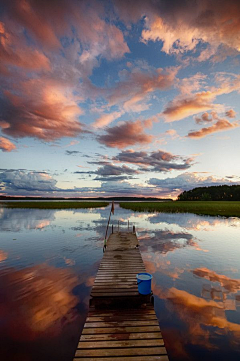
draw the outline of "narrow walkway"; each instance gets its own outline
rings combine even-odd
[[[90,308],[78,346],[75,355],[74,361],[108,361],[112,360],[117,361],[145,361],[146,359],[150,361],[167,361],[168,358],[160,330],[159,325],[151,300],[152,295],[140,295],[138,291],[136,280],[136,274],[140,272],[146,272],[138,246],[138,240],[135,234],[119,232],[111,234],[107,243],[107,248],[102,259],[91,293]]]

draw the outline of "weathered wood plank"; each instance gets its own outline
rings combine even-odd
[[[140,347],[150,347],[154,346],[155,347],[159,346],[163,346],[164,344],[162,339],[149,339],[145,340],[131,340],[105,341],[97,341],[95,340],[94,342],[90,341],[82,341],[81,339],[78,345],[78,349],[89,349],[110,348],[119,348]]]
[[[114,361],[146,361],[146,357],[144,356],[132,356],[128,357],[124,356],[115,356],[114,359]],[[80,361],[78,360],[85,361],[109,361],[111,360],[107,357],[96,357],[98,358],[92,357],[86,357],[88,358],[82,357],[78,358],[78,357],[73,360],[74,361]],[[167,355],[157,355],[159,356],[154,355],[152,356],[151,354],[151,359],[147,358],[150,360],[148,361],[169,361],[169,360]]]
[[[80,349],[82,350],[77,349],[76,352],[75,356],[90,357],[101,357],[103,356],[112,357],[116,356],[116,354],[119,356],[135,356],[139,355],[140,356],[161,355],[166,355],[166,351],[165,347],[161,346],[157,347],[134,347],[130,348],[114,349],[108,348],[110,349]]]
[[[155,332],[159,331],[159,325],[151,326],[144,326],[140,325],[138,326],[128,326],[120,327],[122,326],[112,327],[105,327],[99,328],[101,327],[95,328],[84,328],[82,332],[82,334],[104,334],[127,333],[132,333],[137,332],[135,333],[144,332]]]
[[[104,317],[89,316],[87,317],[86,322],[121,322],[123,318],[124,317],[120,315],[118,316],[114,315],[112,316],[102,316]],[[133,316],[135,315],[127,315],[127,317],[129,321],[134,320],[132,321],[148,320],[146,321],[154,320],[158,321],[156,315],[145,315],[147,316],[141,315]],[[126,317],[126,315],[123,316]]]
[[[162,339],[162,335],[160,331],[158,332],[151,332],[143,333],[145,332],[127,333],[118,333],[102,334],[86,335],[82,335],[81,337],[81,341],[96,341],[115,340],[138,340],[157,339]]]
[[[158,326],[158,320],[133,320],[135,321],[131,320],[129,321],[127,320],[122,320],[124,321],[112,322],[86,322],[84,328],[88,328],[107,327],[112,327],[131,326],[147,326],[145,325],[152,326]]]

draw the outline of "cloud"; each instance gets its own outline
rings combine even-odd
[[[122,107],[126,111],[140,112],[141,111],[148,108],[145,104],[146,98],[149,94],[157,90],[166,90],[170,88],[174,83],[179,67],[169,67],[164,69],[160,68],[152,70],[151,68],[144,71],[138,68],[131,70],[131,73],[127,73],[127,80],[122,81],[118,83],[115,87],[111,88],[111,92],[109,96],[108,95],[109,106],[112,106],[116,104],[123,103]],[[141,104],[144,102],[144,105]]]
[[[215,0],[211,1],[206,0],[202,1],[199,0],[194,2],[187,1],[181,4],[177,1],[164,1],[146,2],[139,0],[131,4],[127,1],[116,1],[116,8],[121,18],[128,24],[144,18],[145,24],[145,28],[142,32],[142,41],[146,42],[151,41],[159,41],[163,42],[162,51],[168,54],[178,54],[196,50],[197,46],[200,46],[204,52],[199,60],[202,61],[212,57],[222,45],[227,49],[239,51],[239,35],[240,23],[238,15],[240,10],[240,4],[233,0],[228,2],[222,1],[219,8],[219,1]],[[203,46],[207,44],[207,48]]]
[[[224,94],[228,94],[235,91],[239,91],[240,79],[239,75],[232,74],[226,75],[220,73],[215,76],[215,80],[218,86],[210,87],[206,90],[199,92],[195,93],[191,93],[191,91],[182,93],[174,98],[173,100],[168,103],[163,111],[159,116],[163,116],[167,122],[176,121],[180,120],[192,115],[196,114],[200,112],[205,112],[209,110],[212,110],[211,114],[214,119],[215,110],[222,110],[223,106],[219,104],[214,103],[214,100],[219,96]],[[182,87],[180,87],[181,93],[182,91]]]
[[[189,190],[198,187],[210,186],[226,184],[229,185],[235,184],[239,184],[239,182],[233,182],[227,178],[215,178],[212,176],[206,176],[201,174],[188,172],[178,175],[177,177],[164,179],[152,178],[149,180],[149,184],[158,187],[159,192],[168,193],[172,194],[172,196],[176,196],[185,190]]]
[[[231,110],[226,111],[225,115],[230,118],[235,118],[236,117],[236,113],[233,109],[229,109]]]
[[[113,157],[113,160],[117,161],[122,162],[130,163],[138,165],[142,171],[167,172],[173,170],[182,170],[190,168],[192,164],[193,160],[192,158],[185,158],[180,156],[174,155],[171,153],[160,150],[148,153],[143,151],[126,150],[119,153],[117,156]]]
[[[47,192],[57,190],[56,183],[58,182],[46,173],[42,172],[27,172],[23,170],[14,170],[12,171],[4,171],[0,173],[0,191],[4,191],[4,193],[10,192],[11,193],[12,191],[20,194],[24,194],[24,192],[35,192],[33,193],[42,192]]]
[[[126,174],[130,175],[137,174],[140,172],[136,170],[128,167],[129,166],[124,165],[122,166],[118,166],[111,164],[107,164],[102,167],[98,168],[95,174],[104,176],[113,175],[117,175]]]
[[[213,112],[209,113],[206,112],[204,113],[200,116],[201,117],[197,116],[196,115],[195,120],[197,124],[208,122],[211,122],[213,119],[212,115],[211,117],[212,113]]]
[[[235,122],[231,123],[227,120],[225,119],[219,119],[215,124],[209,127],[202,128],[201,130],[197,131],[193,131],[188,133],[187,137],[194,138],[202,138],[208,135],[216,132],[230,130],[235,128],[239,126],[239,122]]]
[[[72,151],[66,150],[65,153],[67,155],[74,155],[81,154],[81,152],[79,151]]]
[[[80,62],[95,62],[96,58],[101,55],[108,59],[115,59],[123,56],[129,50],[122,33],[115,25],[110,22],[104,21],[103,17],[104,11],[104,5],[94,1],[82,2],[73,1],[70,3],[66,0],[48,2],[48,1],[39,2],[38,0],[33,0],[20,3],[16,0],[13,0],[10,5],[8,1],[4,1],[4,13],[6,22],[10,23],[9,18],[14,20],[15,24],[22,26],[28,30],[30,36],[39,44],[49,49],[56,49],[61,47],[61,37],[66,36],[72,37],[73,33],[72,31],[73,27],[81,44],[82,50],[80,57]]]
[[[103,162],[102,161],[103,166],[94,171],[77,171],[73,173],[78,174],[83,174],[96,175],[97,177],[93,179],[102,182],[121,181],[129,179],[135,179],[131,176],[141,173],[136,169],[134,169],[127,166],[126,165],[118,166],[108,162]],[[100,162],[88,162],[92,164],[97,164],[102,163]]]
[[[104,114],[95,121],[94,126],[97,128],[105,127],[106,126],[110,123],[116,119],[117,119],[125,112],[123,111],[116,111],[109,114]]]
[[[116,182],[125,181],[129,179],[136,179],[130,176],[127,176],[123,175],[121,176],[99,176],[95,178],[94,179],[94,180],[104,182]]]
[[[131,145],[142,144],[148,144],[153,141],[153,136],[144,133],[145,126],[143,122],[138,120],[134,121],[128,121],[111,128],[106,128],[106,134],[98,136],[97,139],[99,142],[109,147],[124,148]]]
[[[0,21],[0,59],[2,64],[7,65],[11,65],[30,70],[50,70],[50,62],[46,55],[41,52],[41,51],[28,47],[22,38],[17,34],[7,31],[4,23]]]
[[[0,149],[5,152],[10,152],[15,149],[16,149],[16,146],[8,139],[4,137],[0,137]]]
[[[49,141],[63,137],[68,137],[75,136],[83,131],[82,126],[78,119],[82,112],[70,90],[60,85],[56,85],[51,81],[46,82],[32,79],[19,84],[19,89],[15,89],[5,92],[5,96],[0,101],[0,115],[2,120],[9,124],[3,128],[2,132],[13,137],[33,137]]]
[[[162,113],[162,117],[163,116],[167,122],[177,121],[200,112],[201,111],[205,111],[210,110],[217,107],[217,104],[212,103],[215,98],[215,94],[209,91],[202,91],[204,92],[197,93],[186,97],[182,96],[179,96],[167,104],[167,105]]]
[[[4,0],[1,14],[0,29],[1,90],[0,109],[0,121],[8,125],[1,129],[4,134],[17,138],[22,137],[32,137],[47,141],[52,141],[64,137],[74,137],[83,132],[83,127],[79,121],[79,116],[84,113],[78,103],[88,98],[90,93],[92,97],[102,92],[88,78],[95,66],[99,66],[102,59],[112,61],[123,57],[129,50],[121,30],[111,20],[104,18],[105,4],[95,1],[83,2],[74,1],[70,3],[66,0],[47,2],[49,1],[28,0],[20,2],[15,0],[10,3]]]

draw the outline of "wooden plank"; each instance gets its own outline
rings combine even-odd
[[[119,333],[113,334],[115,333],[105,334],[83,335],[81,337],[81,341],[98,341],[103,340],[101,341],[108,340],[135,340],[158,339],[162,339],[162,335],[161,332],[148,332],[146,333],[142,332],[138,332],[134,333]]]
[[[110,317],[114,316],[127,317],[131,316],[138,317],[148,317],[148,315],[152,315],[156,316],[156,314],[154,310],[150,309],[146,309],[138,308],[140,309],[124,310],[114,310],[116,309],[108,311],[100,310],[91,310],[88,312],[88,316],[99,317],[105,317],[103,316]]]
[[[107,327],[112,327],[131,326],[153,326],[157,326],[159,325],[158,320],[135,320],[136,321],[129,320],[131,321],[123,320],[125,321],[113,322],[86,322],[84,328],[93,328],[102,327],[100,328]]]
[[[146,357],[144,356],[132,356],[128,357],[124,356],[115,356],[114,359],[114,361],[146,361]],[[109,361],[111,360],[107,357],[96,357],[98,358],[92,357],[86,357],[88,358],[82,357],[78,358],[78,357],[73,360],[74,361],[80,361],[78,360],[85,361]],[[152,354],[151,359],[148,358],[149,361],[169,361],[168,356],[166,355],[159,355],[157,356]]]
[[[113,315],[115,316],[107,316],[103,317],[89,316],[87,317],[86,322],[109,322],[107,321],[116,322],[121,322],[123,318],[121,315],[117,316]],[[128,320],[142,321],[143,320],[158,320],[156,316],[157,315],[152,315],[140,316],[136,315],[136,316],[127,315]],[[123,316],[126,317],[125,315]]]
[[[139,347],[150,347],[155,346],[155,347],[159,346],[163,346],[164,344],[162,339],[149,339],[145,340],[131,340],[105,341],[97,341],[95,340],[94,342],[90,341],[82,341],[81,339],[78,345],[78,349],[90,349],[111,348],[118,348]]]
[[[139,355],[140,356],[161,355],[166,355],[166,351],[165,347],[161,346],[157,347],[153,347],[139,348],[135,347],[131,348],[113,349],[109,348],[110,349],[80,349],[82,350],[77,349],[76,352],[75,356],[90,357],[101,357],[103,356],[112,357],[116,356],[116,354],[119,356],[131,356],[131,355],[135,356]]]
[[[120,333],[132,333],[137,332],[135,333],[146,332],[155,332],[159,331],[159,325],[151,326],[144,326],[140,325],[138,326],[126,326],[108,327],[88,328],[84,327],[82,334],[108,334],[113,333],[111,334]]]

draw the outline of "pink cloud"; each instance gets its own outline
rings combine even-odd
[[[239,123],[237,122],[230,123],[228,120],[224,119],[219,119],[215,124],[209,127],[202,128],[201,130],[197,131],[189,132],[187,136],[191,138],[202,138],[208,135],[216,132],[230,130],[235,128],[239,126]]]
[[[194,114],[199,113],[199,111],[206,111],[212,109],[215,105],[211,102],[214,100],[215,96],[211,91],[204,92],[197,93],[186,97],[181,96],[174,99],[173,101],[169,102],[162,114],[166,121],[177,121]]]
[[[235,118],[236,117],[236,113],[233,109],[229,109],[231,110],[226,111],[225,115],[230,118]]]
[[[176,121],[180,120],[192,115],[196,114],[200,112],[205,112],[211,110],[211,114],[214,119],[216,118],[214,109],[221,109],[224,107],[219,104],[214,103],[214,100],[219,96],[224,94],[228,94],[235,91],[239,91],[240,81],[240,77],[237,75],[232,76],[234,77],[218,74],[215,78],[216,81],[219,86],[209,88],[205,91],[197,92],[198,93],[185,92],[177,96],[171,101],[168,103],[163,111],[160,115],[164,117],[166,122]],[[206,115],[205,118],[206,121]]]
[[[109,147],[124,148],[131,145],[140,144],[146,144],[150,143],[153,139],[153,135],[148,135],[144,133],[144,124],[138,120],[134,122],[128,121],[130,122],[125,122],[114,127],[106,129],[106,134],[99,136],[98,139],[99,142],[104,144]]]
[[[48,58],[41,52],[39,50],[33,49],[27,46],[23,38],[18,35],[6,30],[5,24],[2,22],[0,22],[0,59],[2,64],[9,65],[14,65],[20,67],[26,68],[30,70],[39,70],[41,69],[50,70],[50,63]]]
[[[105,21],[103,18],[104,12],[104,5],[94,1],[82,2],[70,2],[66,0],[56,1],[46,1],[40,2],[37,0],[30,0],[22,1],[12,0],[11,5],[6,1],[6,7],[9,13],[5,17],[10,26],[12,25],[12,20],[21,27],[26,28],[30,34],[38,44],[50,50],[56,49],[61,47],[60,36],[73,36],[72,30],[73,26],[82,45],[80,62],[84,63],[86,61],[95,64],[97,56],[102,55],[109,60],[118,58],[123,56],[129,49],[124,39],[122,31],[113,24]]]
[[[128,77],[126,78],[128,79],[121,82],[113,89],[111,89],[111,94],[108,98],[110,106],[114,105],[118,103],[123,103],[123,107],[128,111],[137,106],[137,111],[142,108],[138,103],[143,100],[147,95],[157,90],[165,90],[171,87],[174,83],[175,78],[177,73],[179,69],[178,67],[169,67],[164,70],[160,68],[153,72],[150,68],[146,73],[140,70],[141,69],[136,69],[130,73],[127,73]]]
[[[16,88],[11,92],[9,91],[5,92],[5,99],[1,101],[2,117],[2,121],[9,126],[3,127],[2,132],[13,137],[25,137],[29,136],[50,141],[63,137],[69,137],[78,135],[82,130],[82,126],[77,118],[82,114],[82,109],[78,106],[77,101],[69,89],[51,81],[30,80],[18,85],[20,87],[19,95],[16,95]]]
[[[211,122],[213,120],[212,113],[208,113],[207,112],[203,113],[199,118],[199,116],[195,117],[195,120],[197,124],[203,123],[206,122]]]
[[[10,152],[15,149],[16,149],[16,146],[8,139],[4,137],[0,137],[0,149],[5,152]]]
[[[96,121],[95,120],[94,127],[99,128],[104,127],[111,123],[113,121],[119,118],[125,112],[121,111],[116,111],[109,114],[105,114],[101,115]]]

